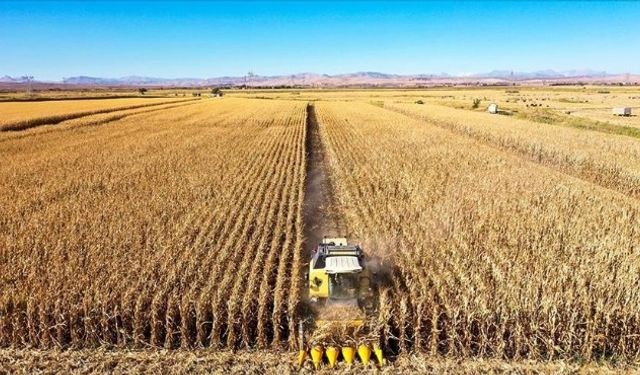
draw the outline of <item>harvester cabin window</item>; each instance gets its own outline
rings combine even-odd
[[[336,299],[350,299],[357,298],[358,286],[358,274],[331,274],[330,277],[330,283],[329,285],[331,298]]]
[[[326,267],[326,257],[322,256],[318,256],[318,257],[315,264],[314,265],[314,269],[322,269]]]

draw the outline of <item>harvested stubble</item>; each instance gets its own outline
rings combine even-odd
[[[134,115],[105,126],[81,127],[0,142],[0,177],[0,270],[0,346],[73,347],[117,346],[126,347],[281,346],[294,339],[289,333],[300,292],[297,271],[301,268],[301,206],[304,171],[305,104],[279,101],[250,101],[230,99]]]
[[[0,132],[0,143],[12,139],[31,137],[35,135],[41,135],[45,133],[63,131],[85,126],[89,126],[104,125],[134,115],[154,112],[174,108],[187,106],[196,104],[198,101],[189,100],[187,101],[181,101],[164,104],[151,105],[132,109],[115,110],[103,113],[88,115],[67,120],[54,124],[48,124],[18,131]],[[143,120],[142,116],[137,119]]]
[[[383,290],[378,328],[388,341],[388,347],[458,358],[477,357],[551,359],[581,358],[587,360],[611,358],[637,360],[640,354],[640,295],[637,286],[640,281],[640,208],[637,200],[571,177],[424,122],[367,104],[318,102],[317,108],[320,130],[327,146],[338,199],[351,235],[362,240],[369,252],[386,259],[393,269],[390,291]]]
[[[518,361],[510,362],[491,360],[457,360],[432,358],[422,355],[412,355],[399,358],[391,365],[380,368],[371,367],[367,369],[357,366],[350,367],[340,364],[335,368],[316,371],[309,367],[298,369],[292,358],[283,353],[261,352],[236,352],[203,350],[139,351],[119,350],[115,351],[97,350],[64,351],[52,350],[6,350],[0,350],[0,371],[15,374],[59,374],[63,373],[84,374],[272,374],[462,374],[627,374],[636,373],[639,368],[621,364],[616,367],[606,364],[583,363]]]
[[[0,103],[0,131],[12,131],[23,130],[43,125],[60,123],[64,121],[97,114],[107,113],[115,111],[133,109],[194,100],[192,99],[147,98],[137,99],[111,99],[54,101],[36,102],[12,102]]]

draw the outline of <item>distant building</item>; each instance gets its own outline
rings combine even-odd
[[[488,107],[487,111],[492,114],[497,114],[498,112],[498,108],[497,104],[493,103],[491,103]]]
[[[617,108],[613,108],[613,115],[620,116],[631,116],[631,108],[629,107],[615,107]]]

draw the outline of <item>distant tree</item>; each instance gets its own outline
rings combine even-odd
[[[475,109],[479,108],[479,107],[481,100],[477,98],[473,100],[472,108]]]
[[[223,93],[219,87],[216,87],[211,89],[211,94],[218,96],[223,96]]]
[[[424,101],[420,99],[416,101],[415,100],[415,104],[424,104]]]
[[[145,88],[139,88],[138,91],[141,95],[144,95],[148,90]]]

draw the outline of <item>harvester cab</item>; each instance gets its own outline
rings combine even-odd
[[[313,303],[330,305],[339,304],[344,306],[349,305],[356,305],[366,313],[372,307],[372,295],[371,274],[366,267],[364,254],[360,246],[348,244],[346,238],[326,238],[313,250],[308,273],[309,297]]]
[[[363,250],[357,245],[348,244],[346,238],[325,238],[312,250],[309,268],[305,275],[308,287],[309,300],[314,307],[315,315],[312,320],[300,321],[299,332],[301,346],[297,362],[302,366],[307,358],[307,351],[316,369],[323,365],[325,358],[332,368],[340,355],[349,366],[353,363],[357,354],[363,364],[369,365],[372,350],[380,365],[384,363],[381,347],[365,321],[374,313],[376,299],[374,294],[375,284],[375,273],[368,269]],[[305,340],[305,331],[312,329],[310,340]]]

